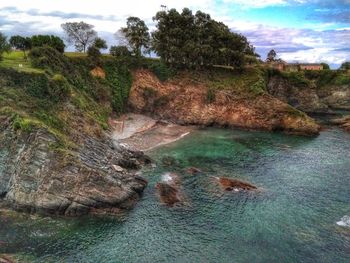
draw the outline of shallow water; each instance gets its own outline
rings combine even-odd
[[[36,262],[251,262],[350,262],[350,228],[336,224],[346,215],[350,215],[350,135],[338,129],[329,129],[316,138],[309,138],[279,134],[212,129],[205,129],[193,133],[182,140],[154,150],[148,153],[157,161],[157,168],[143,172],[149,182],[142,199],[131,212],[118,218],[96,219],[91,218],[69,219],[36,218],[0,213],[0,253],[16,254],[20,258]],[[181,178],[187,198],[184,206],[169,208],[160,204],[154,188],[164,172],[177,172]],[[256,193],[223,193],[212,184],[212,176],[223,176],[239,178],[257,185],[262,191]],[[199,168],[204,172],[197,175],[186,174],[185,169],[191,166]],[[165,156],[176,161],[170,166],[165,166],[161,161]]]

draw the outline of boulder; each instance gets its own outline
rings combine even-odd
[[[257,187],[247,182],[241,181],[237,179],[230,178],[224,177],[216,177],[217,180],[220,186],[226,191],[237,191],[242,190],[249,191],[253,191],[257,189]]]
[[[156,188],[158,192],[159,198],[161,202],[169,206],[172,206],[182,201],[183,199],[183,195],[181,189],[181,183],[180,179],[178,175],[174,173],[166,173],[162,175],[162,177],[161,182],[160,182],[156,184]]]

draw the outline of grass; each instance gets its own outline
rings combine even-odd
[[[11,51],[13,52],[5,53],[3,55],[3,59],[0,63],[0,67],[11,68],[15,69],[22,72],[37,73],[41,73],[44,71],[43,70],[35,68],[32,67],[29,59],[25,59],[22,51]]]
[[[234,70],[226,69],[217,69],[210,72],[207,76],[208,79],[206,81],[210,89],[217,90],[228,90],[238,94],[255,96],[263,94],[265,92],[266,86],[264,75],[262,71],[258,68],[248,68],[243,72],[238,72]],[[203,75],[199,78],[203,79]]]

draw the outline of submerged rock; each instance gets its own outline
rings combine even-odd
[[[247,182],[241,181],[236,179],[224,177],[217,177],[215,178],[221,187],[226,191],[237,191],[241,190],[252,191],[257,189],[257,187]]]
[[[190,167],[186,169],[186,172],[192,174],[197,174],[203,172],[201,170],[195,167]]]
[[[173,206],[175,204],[182,201],[183,199],[183,195],[180,189],[181,185],[180,179],[178,175],[174,173],[166,173],[162,175],[162,181],[156,184],[156,188],[158,192],[159,196],[161,202],[169,206]]]

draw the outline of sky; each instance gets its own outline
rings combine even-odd
[[[208,13],[216,20],[221,21],[228,25],[232,31],[244,34],[255,47],[258,54],[265,60],[268,50],[274,49],[280,58],[289,62],[326,62],[336,69],[343,61],[350,61],[350,0],[190,0],[149,0],[145,1],[133,0],[119,1],[115,0],[0,0],[0,32],[9,36],[18,34],[28,36],[35,34],[53,34],[65,37],[60,25],[65,22],[82,21],[93,24],[100,37],[105,38],[110,46],[118,43],[113,34],[121,27],[125,25],[127,16],[137,16],[144,20],[152,32],[156,28],[152,18],[162,5],[180,10],[186,6],[195,12],[199,10]],[[72,46],[67,49],[72,50]]]

